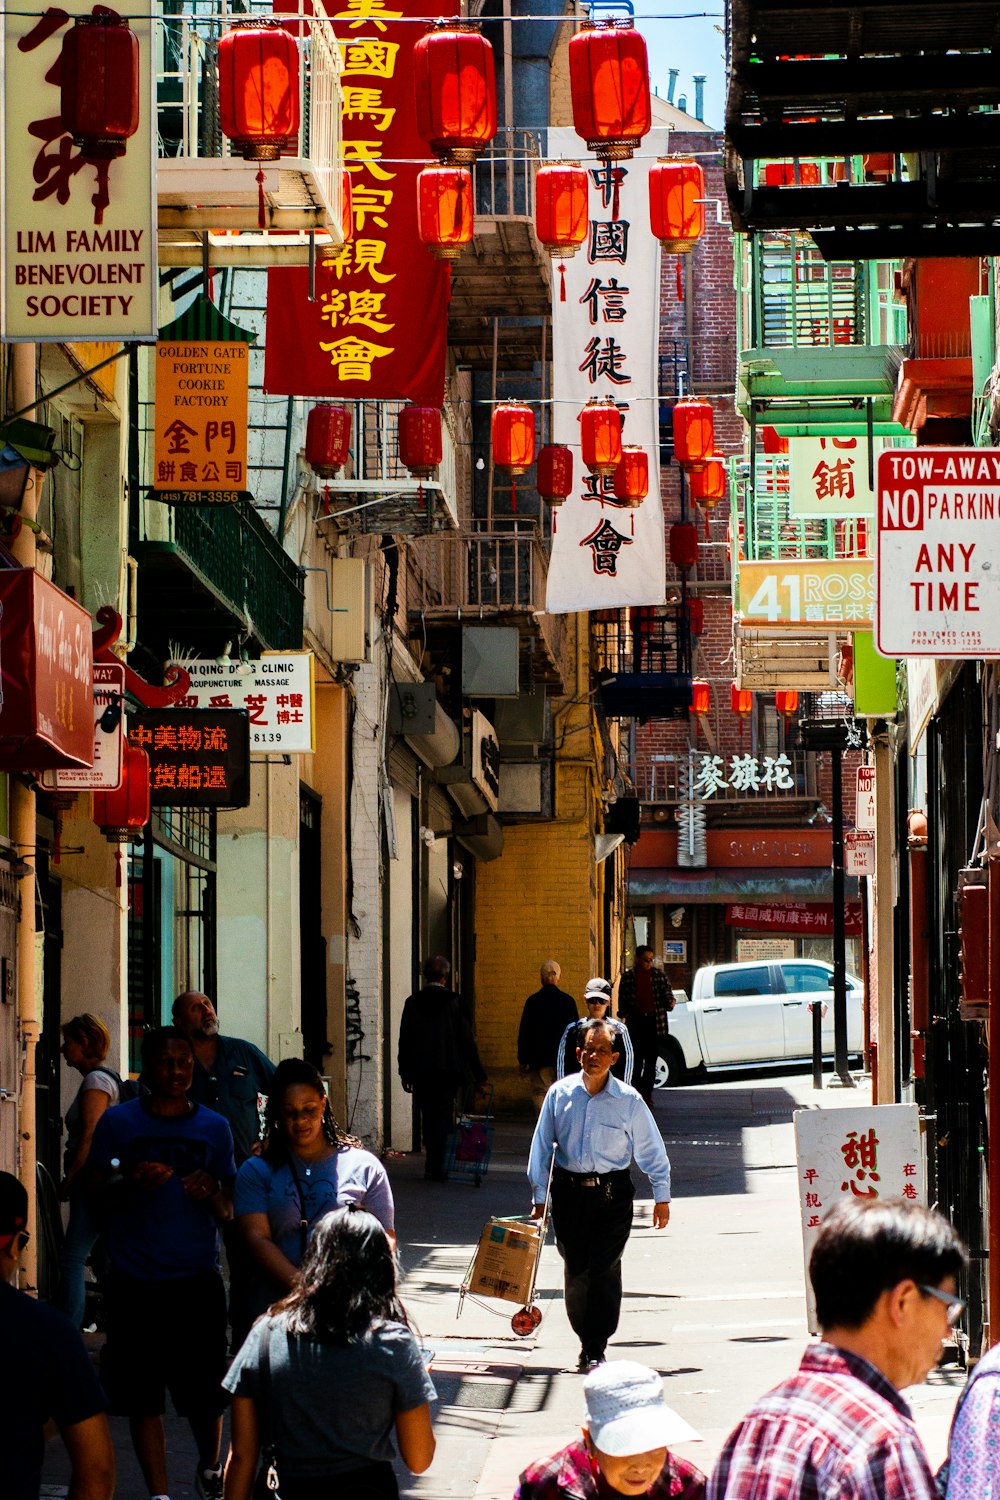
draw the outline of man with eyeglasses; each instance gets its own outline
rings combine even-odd
[[[966,1305],[956,1294],[956,1280],[967,1265],[966,1251],[954,1229],[939,1214],[907,1200],[839,1201],[825,1218],[812,1252],[809,1268],[822,1339],[805,1350],[798,1372],[762,1398],[729,1437],[709,1482],[706,1500],[815,1500],[822,1495],[846,1500],[936,1500],[938,1491],[902,1389],[922,1382],[939,1361],[942,1346]]]
[[[578,1052],[581,1071],[558,1080],[550,1088],[542,1105],[531,1146],[528,1170],[533,1195],[532,1218],[542,1218],[552,1152],[556,1151],[550,1199],[557,1247],[564,1263],[566,1314],[581,1343],[578,1370],[585,1371],[604,1360],[607,1342],[618,1326],[622,1293],[621,1261],[632,1225],[634,1192],[629,1170],[632,1159],[651,1180],[654,1197],[652,1227],[665,1229],[670,1217],[670,1164],[653,1116],[637,1091],[614,1076],[612,1069],[618,1058],[617,1037],[606,1019],[582,1022]]]
[[[111,1500],[115,1486],[115,1458],[106,1416],[106,1401],[79,1333],[64,1315],[16,1289],[13,1283],[22,1253],[30,1237],[25,1227],[28,1211],[27,1193],[16,1177],[0,1171],[0,1326],[9,1374],[0,1408],[0,1453],[3,1457],[3,1500],[37,1500],[40,1490],[45,1425],[54,1420],[67,1450],[71,1468],[69,1494],[73,1500]]]

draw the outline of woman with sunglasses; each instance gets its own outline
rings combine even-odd
[[[251,1500],[262,1448],[275,1472],[281,1500],[329,1500],[333,1496],[396,1500],[399,1493],[392,1462],[396,1450],[414,1474],[426,1471],[436,1451],[428,1403],[437,1397],[397,1292],[395,1256],[380,1221],[360,1208],[345,1208],[326,1214],[316,1225],[299,1274],[287,1296],[255,1324],[223,1383],[233,1396],[231,1451],[225,1474],[225,1500]]]

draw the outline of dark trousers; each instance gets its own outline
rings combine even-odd
[[[622,1293],[621,1262],[632,1224],[634,1191],[628,1171],[606,1174],[596,1186],[583,1186],[578,1179],[557,1169],[552,1182],[551,1211],[558,1251],[564,1262],[564,1285],[567,1316],[586,1353],[592,1357],[603,1356],[607,1342],[618,1326]]]
[[[655,1080],[656,1065],[659,1052],[659,1041],[655,1015],[633,1014],[629,1017],[628,1028],[634,1051],[634,1063],[632,1084],[648,1103],[651,1098]]]
[[[457,1080],[449,1075],[433,1075],[414,1089],[414,1096],[420,1113],[421,1131],[425,1152],[425,1172],[429,1177],[443,1175],[448,1135],[453,1125]]]
[[[387,1462],[373,1462],[351,1470],[340,1472],[324,1478],[305,1479],[285,1476],[279,1472],[279,1494],[282,1500],[323,1500],[398,1500],[399,1490],[392,1466]],[[265,1489],[263,1493],[270,1498],[270,1492]]]

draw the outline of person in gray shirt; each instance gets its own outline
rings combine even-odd
[[[256,1322],[222,1384],[232,1395],[232,1446],[225,1479],[225,1500],[251,1500],[261,1447],[271,1451],[282,1500],[325,1500],[336,1494],[365,1496],[367,1500],[399,1500],[393,1465],[393,1433],[402,1459],[415,1474],[427,1470],[436,1451],[429,1406],[437,1395],[397,1294],[395,1257],[382,1224],[365,1210],[351,1206],[330,1212],[316,1225],[297,1280],[286,1298]]]

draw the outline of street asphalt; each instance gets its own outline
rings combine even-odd
[[[795,1368],[808,1339],[792,1125],[793,1110],[842,1107],[868,1102],[868,1088],[813,1090],[809,1075],[789,1073],[725,1075],[715,1082],[655,1093],[654,1108],[672,1163],[674,1200],[667,1230],[652,1230],[650,1184],[637,1172],[636,1218],[624,1263],[625,1294],[620,1326],[608,1349],[609,1358],[638,1359],[661,1371],[669,1400],[702,1437],[678,1450],[704,1470],[710,1468],[732,1426],[756,1397]],[[487,1177],[477,1188],[471,1178],[425,1183],[420,1157],[389,1155],[407,1308],[425,1345],[433,1352],[438,1448],[431,1470],[417,1479],[400,1470],[401,1493],[427,1500],[511,1500],[522,1466],[567,1444],[578,1430],[582,1412],[577,1342],[566,1320],[561,1293],[561,1264],[550,1237],[541,1259],[536,1301],[544,1317],[534,1336],[520,1340],[511,1329],[512,1303],[466,1299],[460,1313],[458,1291],[483,1225],[490,1216],[525,1213],[530,1197],[524,1172],[532,1122],[526,1118],[497,1125]],[[908,1395],[935,1467],[944,1458],[952,1409],[965,1373],[946,1365]],[[194,1453],[185,1423],[168,1419],[172,1500],[193,1500]],[[147,1500],[122,1420],[115,1419],[120,1500]],[[65,1495],[65,1462],[58,1442],[49,1445],[43,1494]]]

